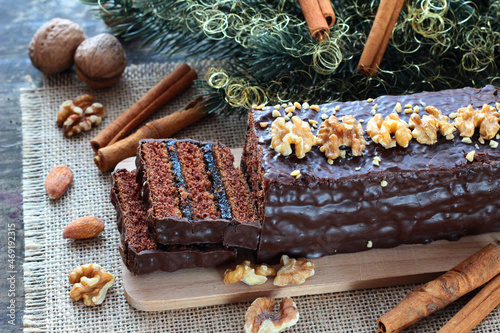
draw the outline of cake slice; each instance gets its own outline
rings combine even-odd
[[[248,131],[242,159],[242,164],[262,226],[258,257],[260,261],[271,262],[279,260],[281,255],[315,257],[344,252],[356,252],[373,248],[387,248],[402,244],[425,243],[441,239],[454,240],[466,235],[500,231],[500,155],[498,127],[500,103],[500,88],[487,86],[481,89],[468,88],[422,93],[404,96],[384,96],[363,101],[335,102],[319,106],[277,106],[251,110],[248,121]],[[467,117],[468,110],[490,110],[490,128],[474,128],[485,116],[481,115],[467,123],[472,125],[472,137],[461,131],[438,133],[435,137],[425,128],[416,128],[417,137],[429,135],[429,140],[416,141],[411,130],[402,133],[400,137],[375,135],[371,137],[366,131],[371,118],[388,119],[387,126],[416,122],[435,109],[452,118]],[[351,132],[332,136],[329,131],[323,137],[326,142],[324,148],[314,144],[302,159],[297,157],[297,133],[291,133],[287,142],[280,142],[281,137],[272,142],[271,127],[281,128],[285,134],[294,119],[303,125],[293,129],[300,132],[303,128],[317,136],[322,124],[334,114],[329,126],[341,126]],[[455,120],[444,118],[443,126],[449,126]],[[364,134],[354,133],[360,124]],[[394,123],[396,118],[403,122]]]
[[[140,195],[139,187],[136,182],[136,171],[130,172],[122,169],[115,171],[112,175],[113,185],[111,193],[111,200],[117,211],[117,219],[121,242],[119,248],[122,259],[129,270],[135,274],[149,273],[158,270],[172,272],[184,268],[216,266],[236,258],[237,252],[235,248],[226,248],[218,244],[176,245],[167,245],[157,244],[149,233],[146,218],[146,211]]]
[[[257,248],[261,229],[247,183],[240,170],[236,169],[233,164],[234,158],[229,149],[218,143],[202,143],[190,140],[145,140],[140,142],[136,159],[137,173],[137,183],[142,187],[142,196],[146,206],[149,229],[156,242],[166,245],[177,244],[221,244],[225,246],[240,247],[254,250]]]

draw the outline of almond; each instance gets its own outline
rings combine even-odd
[[[49,173],[45,181],[45,186],[47,195],[52,199],[57,199],[63,195],[72,183],[73,179],[73,173],[68,167],[61,165],[54,167]]]
[[[63,234],[63,238],[78,239],[84,239],[94,237],[100,234],[104,229],[104,222],[96,217],[89,216],[85,216],[77,219],[72,222],[64,229]]]

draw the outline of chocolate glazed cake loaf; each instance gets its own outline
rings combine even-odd
[[[258,259],[262,261],[277,261],[282,254],[312,258],[336,253],[361,251],[370,248],[386,248],[408,243],[425,243],[440,239],[455,240],[465,235],[500,231],[500,151],[498,147],[499,134],[485,140],[482,124],[480,130],[473,130],[484,118],[484,114],[471,118],[465,124],[472,126],[472,132],[438,133],[434,144],[422,144],[413,139],[405,146],[402,138],[411,139],[411,131],[398,137],[397,147],[395,136],[389,137],[388,149],[375,141],[365,132],[367,123],[378,113],[380,121],[386,117],[388,129],[394,124],[394,132],[400,130],[392,120],[396,118],[415,124],[432,106],[443,114],[435,113],[437,120],[447,122],[448,116],[455,117],[459,108],[465,108],[456,120],[474,109],[486,110],[493,129],[498,130],[499,87],[487,86],[481,89],[468,88],[402,96],[384,96],[371,100],[347,102],[336,102],[320,106],[286,105],[251,110],[248,122],[248,131],[242,163],[262,225]],[[304,141],[290,133],[295,152],[285,157],[276,151],[271,136],[271,124],[280,116],[284,125],[288,117],[302,122],[302,127],[318,127],[333,114],[337,116],[349,131],[361,129],[361,135],[352,134],[350,147],[341,146],[336,155],[325,156],[326,149],[316,145],[299,160],[297,146],[304,147]],[[417,128],[423,135],[427,135],[427,127]],[[326,140],[335,141],[338,137],[327,136]],[[318,129],[310,128],[313,134],[318,136]],[[275,133],[286,128],[275,127]]]
[[[225,246],[257,249],[261,229],[247,183],[241,171],[233,167],[234,158],[229,149],[218,143],[201,143],[190,140],[145,140],[140,142],[136,159],[137,173],[137,182],[142,188],[142,196],[147,208],[147,219],[150,233],[156,242],[166,245],[177,244],[185,245],[194,244],[221,244]]]
[[[237,252],[235,248],[225,248],[218,244],[184,245],[167,245],[157,244],[148,231],[146,219],[146,210],[141,198],[138,186],[136,182],[136,171],[130,172],[122,169],[115,171],[112,175],[113,185],[111,193],[111,200],[117,211],[117,220],[121,241],[119,248],[122,259],[129,270],[135,274],[149,273],[157,270],[161,270],[170,272],[185,268],[214,266],[235,259]]]

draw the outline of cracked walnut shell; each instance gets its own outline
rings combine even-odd
[[[412,130],[413,128],[412,135],[419,143],[431,145],[437,143],[437,134],[438,130],[445,137],[453,133],[456,129],[453,123],[448,123],[449,117],[443,115],[440,110],[439,110],[433,106],[428,106],[424,109],[430,115],[424,115],[421,119],[418,114],[415,113],[411,115],[409,125]]]
[[[276,277],[274,280],[274,285],[279,286],[285,286],[289,284],[294,284],[298,285],[304,283],[306,279],[314,275],[315,273],[314,267],[314,263],[310,261],[305,258],[300,258],[296,259],[290,258],[286,255],[283,255],[280,260],[282,267],[277,273]]]
[[[245,333],[276,333],[281,332],[297,323],[299,318],[299,313],[295,303],[291,298],[285,297],[282,299],[278,313],[273,312],[276,302],[275,300],[267,297],[262,297],[256,299],[247,310],[245,317]]]
[[[286,122],[283,117],[279,117],[274,120],[271,126],[271,145],[273,149],[284,156],[288,156],[292,153],[292,149],[291,145],[294,144],[295,150],[295,155],[301,160],[305,155],[316,143],[316,138],[312,133],[308,122],[302,120],[297,116],[293,116],[290,122]]]
[[[364,132],[361,125],[352,115],[347,115],[342,118],[342,124],[335,116],[331,116],[321,124],[318,134],[318,139],[317,144],[321,146],[320,151],[325,153],[326,157],[333,160],[342,155],[340,147],[345,146],[351,147],[353,157],[354,156],[361,156],[366,147],[366,142],[363,136]]]
[[[224,274],[224,282],[227,284],[232,284],[241,281],[248,285],[259,285],[265,283],[267,280],[267,276],[272,276],[276,275],[276,270],[266,264],[253,266],[250,261],[246,260],[241,264],[236,266],[234,270],[230,269],[226,270]]]
[[[495,110],[495,108],[485,103],[480,111],[479,109],[474,110],[472,105],[458,109],[457,116],[454,121],[455,126],[459,131],[461,137],[472,137],[475,131],[475,128],[479,127],[481,136],[485,139],[493,139],[499,130],[500,128],[499,122],[500,118],[499,112]]]
[[[412,134],[407,123],[403,120],[399,118],[398,114],[392,113],[383,120],[382,114],[379,113],[372,117],[367,124],[366,131],[369,134],[373,141],[380,144],[387,149],[395,147],[396,144],[406,148],[412,138]]]
[[[69,275],[69,281],[73,286],[69,294],[71,298],[72,298],[76,301],[83,299],[84,304],[88,306],[94,306],[102,303],[106,295],[108,289],[114,284],[115,280],[113,275],[104,271],[98,264],[89,264],[75,268]]]
[[[93,125],[96,126],[100,124],[102,120],[106,115],[107,111],[103,105],[99,103],[94,103],[94,97],[86,94],[78,97],[72,101],[68,100],[62,103],[58,112],[56,124],[63,127],[63,132],[65,136],[69,137],[82,131],[89,131]]]

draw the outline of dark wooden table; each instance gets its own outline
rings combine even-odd
[[[28,56],[28,45],[34,33],[42,24],[55,17],[70,19],[80,24],[88,37],[109,31],[102,21],[96,19],[88,6],[83,5],[76,0],[24,0],[16,1],[0,0],[0,146],[0,231],[0,301],[0,332],[21,332],[24,307],[23,268],[24,253],[22,195],[22,141],[20,95],[20,88],[28,88],[32,85],[41,86],[44,75],[32,66]],[[153,61],[166,61],[164,56],[153,54],[150,49],[141,47],[139,42],[123,43],[127,54],[129,65]]]

